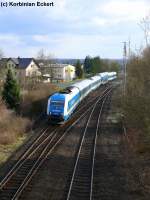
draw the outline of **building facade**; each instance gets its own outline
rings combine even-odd
[[[68,81],[73,81],[71,80],[75,79],[76,75],[75,74],[75,67],[71,65],[63,64],[51,64],[50,66],[51,70],[52,75],[51,73],[51,75],[53,80]]]
[[[26,77],[41,76],[40,68],[39,67],[35,60],[32,58],[10,58],[7,60],[6,67],[8,68],[12,68],[16,70],[16,74],[20,77]]]

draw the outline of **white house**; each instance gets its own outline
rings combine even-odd
[[[65,64],[50,64],[49,67],[50,74],[43,74],[43,78],[45,79],[45,78],[48,80],[44,80],[48,82],[49,80],[50,82],[50,79],[64,82],[65,81],[72,81],[76,76],[75,71],[75,67],[71,65]]]
[[[52,78],[57,80],[66,81],[71,81],[76,77],[75,72],[75,67],[71,65],[65,64],[52,64],[50,65],[52,73]]]
[[[9,58],[7,61],[7,68],[15,68],[18,75],[22,77],[28,77],[37,76],[41,76],[41,71],[40,73],[39,67],[35,60],[32,58],[21,58],[17,57],[19,58]]]

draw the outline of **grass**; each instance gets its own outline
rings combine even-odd
[[[23,99],[21,105],[21,111],[22,115],[34,120],[34,119],[38,117],[41,113],[46,112],[47,100],[50,95],[55,92],[59,90],[59,87],[53,84],[47,83],[40,83],[36,85],[35,85],[32,90],[30,89],[31,90],[26,89],[26,91],[24,91]]]
[[[56,86],[51,84],[45,84],[39,83],[34,85],[33,85],[32,89],[26,88],[23,92],[23,100],[21,104],[21,115],[17,115],[14,111],[7,109],[7,108],[3,101],[0,98],[0,163],[4,163],[8,158],[17,148],[23,144],[28,135],[27,136],[27,131],[31,128],[32,124],[32,123],[40,113],[46,109],[47,101],[48,96],[60,89]]]
[[[12,110],[8,110],[3,102],[1,100],[0,107],[0,114],[1,112],[0,119],[0,144],[2,145],[6,145],[11,144],[16,141],[18,137],[22,137],[26,131],[27,129],[27,127],[31,126],[31,125],[30,121],[26,118],[22,118],[22,117],[16,115]]]
[[[10,156],[18,147],[22,145],[22,144],[26,138],[27,137],[24,136],[20,137],[16,140],[17,141],[11,144],[4,145],[0,144],[0,164],[4,163]]]
[[[43,84],[39,83],[39,84],[34,85],[33,89],[28,91],[24,94],[22,103],[21,104],[21,116],[17,115],[14,111],[7,109],[3,101],[1,99],[0,102],[0,145],[7,145],[15,143],[18,139],[19,138],[24,136],[27,131],[32,125],[32,123],[37,116],[41,114],[46,108],[47,103],[47,99],[50,94],[54,92],[59,89],[55,86],[50,84]]]

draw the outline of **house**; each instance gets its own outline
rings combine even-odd
[[[50,66],[52,62],[53,61],[46,59],[48,60],[44,59],[46,60],[42,59],[36,59],[36,61],[38,64],[40,68],[41,73],[44,74],[51,74],[51,70]]]
[[[64,81],[71,81],[76,77],[75,72],[75,67],[71,65],[65,64],[50,64],[51,72],[51,76],[53,80],[59,80],[63,82]]]
[[[65,64],[54,64],[50,63],[46,65],[39,63],[41,72],[42,72],[42,75],[44,82],[50,82],[52,80],[60,81],[61,82],[68,81],[72,81],[76,76],[75,71],[75,67],[73,65]]]
[[[16,73],[20,76],[18,77],[26,77],[41,76],[41,74],[39,66],[34,59],[35,58],[23,58],[17,57],[19,58],[11,58],[7,59],[7,63],[6,64],[7,68],[12,68],[16,69]]]

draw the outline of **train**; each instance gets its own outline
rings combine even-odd
[[[53,94],[53,95],[48,98],[47,109],[47,114],[48,118],[52,121],[59,122],[67,121],[71,116],[74,111],[82,100],[92,91],[99,87],[101,85],[103,85],[117,78],[117,73],[115,72],[104,72],[78,82],[73,84],[61,91]]]

